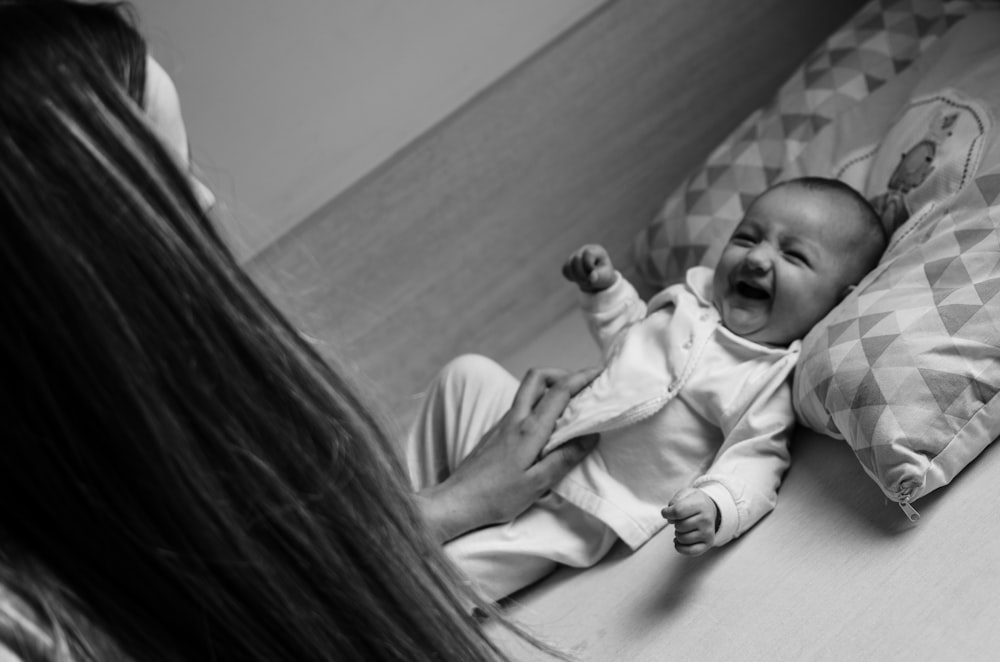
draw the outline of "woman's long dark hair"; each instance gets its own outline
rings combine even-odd
[[[440,550],[424,532],[391,442],[341,371],[321,359],[243,273],[203,215],[183,173],[142,116],[145,44],[120,7],[46,0],[0,1],[0,270],[3,456],[0,472],[0,583],[38,617],[46,637],[19,637],[5,626],[7,644],[28,659],[50,644],[49,660],[475,660],[501,657],[467,614],[471,597],[460,591]]]

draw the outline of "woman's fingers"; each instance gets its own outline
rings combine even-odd
[[[593,380],[600,371],[598,367],[572,372],[556,369],[533,369],[529,371],[515,395],[514,401],[503,423],[507,434],[516,435],[517,451],[526,469],[535,462],[539,453],[548,441],[556,422],[571,398]]]
[[[536,405],[533,413],[541,426],[547,428],[549,434],[571,398],[577,394],[592,381],[600,372],[600,368],[592,367],[565,374],[550,385]]]
[[[533,368],[529,370],[516,393],[510,411],[516,420],[526,419],[533,412],[541,418],[552,418],[553,423],[571,397],[580,391],[600,373],[598,366],[571,372],[562,369],[546,368]],[[556,409],[554,417],[552,413],[552,409]]]
[[[516,393],[509,413],[517,420],[522,420],[528,417],[537,403],[551,386],[567,374],[566,370],[547,368],[532,368],[527,373]]]
[[[556,421],[570,399],[597,375],[597,368],[573,372],[555,369],[534,369],[529,372],[518,389],[511,408],[449,476],[433,490],[424,490],[421,494],[423,508],[429,520],[437,522],[439,538],[446,540],[483,525],[508,521],[525,510],[591,451],[597,442],[597,434],[571,440],[545,457],[539,458],[541,450],[549,440]]]
[[[543,488],[547,489],[562,478],[588,454],[592,451],[599,441],[599,435],[594,433],[568,441],[539,459],[530,470],[536,477]]]

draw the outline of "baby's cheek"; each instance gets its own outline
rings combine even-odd
[[[825,304],[818,306],[816,300],[805,302],[798,302],[786,308],[779,317],[783,335],[780,344],[787,344],[806,335],[811,328],[825,315]]]

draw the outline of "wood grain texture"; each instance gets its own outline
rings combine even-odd
[[[603,243],[623,266],[634,234],[653,216],[667,194],[748,112],[764,103],[804,56],[858,7],[861,1],[783,0],[736,2],[729,0],[618,0],[609,2],[580,25],[450,117],[249,263],[250,272],[306,332],[326,342],[379,386],[381,398],[402,417],[413,408],[416,395],[442,363],[458,353],[473,351],[499,357],[515,351],[575,304],[572,292],[558,274],[564,256],[583,243]],[[406,99],[399,99],[399,112],[406,112]]]

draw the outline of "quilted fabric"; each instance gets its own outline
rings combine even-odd
[[[633,255],[641,277],[657,289],[682,280],[687,268],[700,264],[714,267],[724,243],[752,200],[786,173],[814,138],[838,117],[903,72],[953,25],[983,3],[966,0],[873,0],[815,51],[780,89],[770,104],[750,115],[666,201],[660,212],[634,240]],[[807,174],[834,176],[834,164],[813,161]]]
[[[888,190],[906,210],[907,219],[896,230],[878,267],[835,309],[806,336],[794,383],[794,399],[801,420],[813,428],[847,440],[865,469],[892,500],[910,501],[946,484],[1000,434],[1000,240],[1000,86],[1000,11],[983,11],[956,26],[921,62],[921,75],[909,99],[871,158],[868,173],[870,190]]]

